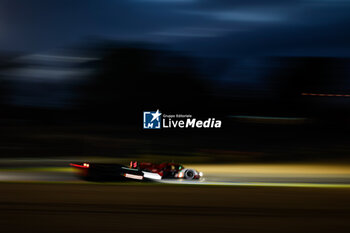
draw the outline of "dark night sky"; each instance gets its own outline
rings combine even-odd
[[[248,0],[242,1],[228,0],[75,0],[0,0],[0,50],[15,51],[37,52],[81,42],[86,38],[90,36],[109,39],[138,40],[142,41],[168,43],[174,48],[191,50],[205,54],[232,55],[252,54],[257,55],[303,55],[350,56],[350,1],[344,0]]]

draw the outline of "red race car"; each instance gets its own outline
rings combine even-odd
[[[135,162],[131,161],[130,163],[130,167],[133,168],[137,168],[144,172],[144,177],[150,176],[151,179],[153,173],[154,174],[158,174],[160,179],[169,179],[174,178],[191,179],[189,180],[196,179],[200,179],[203,175],[203,173],[191,168],[185,168],[183,165],[175,163],[165,163],[157,164],[144,162],[138,163],[136,160]]]
[[[166,179],[172,178],[185,179],[200,179],[203,175],[202,173],[197,171],[194,169],[184,168],[182,165],[174,163],[163,163],[159,164],[147,163],[140,163],[131,161],[129,167],[119,164],[113,164],[91,163],[86,162],[82,163],[73,163],[69,164],[75,169],[77,175],[81,178],[85,180],[92,181],[124,181],[131,180],[148,181]]]

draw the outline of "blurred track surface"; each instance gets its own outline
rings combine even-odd
[[[350,225],[350,189],[332,189],[265,187],[190,186],[166,185],[116,185],[78,184],[0,183],[0,218],[1,232],[95,232],[231,232],[309,232],[348,232]]]

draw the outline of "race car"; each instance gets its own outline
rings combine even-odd
[[[161,179],[170,179],[174,178],[187,179],[191,180],[194,179],[200,179],[203,175],[203,173],[198,171],[194,169],[186,168],[183,165],[175,163],[164,163],[158,164],[142,162],[144,163],[131,162],[133,161],[130,162],[130,167],[134,168],[138,168],[144,172],[149,172],[153,173],[158,174],[163,178]]]
[[[120,164],[113,164],[91,163],[83,162],[85,163],[71,163],[70,165],[76,170],[76,174],[81,178],[85,180],[92,181],[123,181],[130,180],[147,181],[176,178],[181,179],[200,179],[204,174],[193,169],[184,168],[182,165],[174,163],[163,163],[159,164],[147,163],[139,163],[136,161],[131,161],[128,167]]]

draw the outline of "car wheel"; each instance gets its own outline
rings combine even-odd
[[[195,173],[195,171],[191,169],[190,169],[186,170],[186,171],[184,175],[185,179],[194,179]]]

